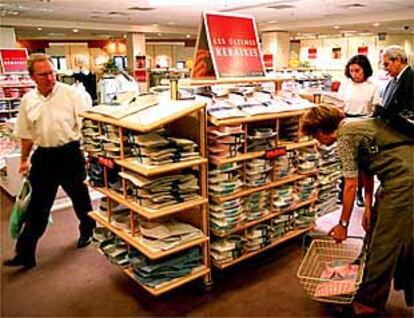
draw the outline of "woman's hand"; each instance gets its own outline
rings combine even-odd
[[[338,243],[340,243],[343,241],[347,238],[347,227],[342,226],[342,225],[339,224],[335,226],[329,231],[329,235]]]

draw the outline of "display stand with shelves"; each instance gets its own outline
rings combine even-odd
[[[229,267],[289,240],[302,235],[314,227],[314,207],[318,196],[317,181],[318,176],[317,165],[317,141],[300,137],[301,119],[305,111],[292,108],[294,110],[221,119],[212,116],[208,117],[209,157],[209,200],[211,231],[211,246],[212,264],[219,269],[224,269]],[[249,79],[199,80],[184,83],[184,85],[244,84],[269,82],[269,78]],[[263,149],[255,149],[255,134],[270,133],[268,141],[271,144]],[[280,168],[287,157],[294,157],[292,165],[287,172],[280,174]],[[271,150],[280,151],[281,157],[272,157]],[[313,162],[314,166],[307,165],[307,158]],[[280,85],[275,85],[276,91]]]
[[[203,103],[172,101],[163,105],[158,104],[133,115],[117,120],[99,114],[83,113],[84,123],[87,119],[99,136],[109,136],[108,130],[118,138],[119,152],[116,156],[109,156],[108,152],[89,152],[91,161],[97,162],[102,161],[102,182],[94,179],[90,181],[94,188],[103,194],[109,203],[106,214],[98,210],[90,212],[90,217],[120,240],[127,244],[129,265],[121,267],[123,271],[152,295],[159,295],[201,277],[206,285],[210,284],[209,228],[208,213],[206,137],[206,120],[205,107]],[[169,131],[171,145],[182,142],[184,138],[197,144],[198,155],[190,160],[185,160],[182,153],[173,159],[182,158],[177,162],[164,163],[159,166],[139,163],[139,155],[130,151],[133,147],[138,147],[140,151],[146,151],[140,142],[154,138],[162,139],[159,134],[164,135],[165,131]],[[200,251],[199,264],[186,274],[155,285],[147,282],[142,278],[134,260],[138,259],[150,265],[172,262],[184,253],[195,253]],[[167,226],[176,221],[189,225],[199,231],[196,237],[185,240],[167,248],[156,249],[146,235],[146,224]],[[113,203],[124,206],[128,211],[129,225],[126,229],[115,225],[117,215],[111,206]],[[150,200],[156,200],[173,195],[174,199],[165,206],[159,206],[145,203]],[[112,185],[113,168],[120,172],[115,174],[121,176],[119,189]],[[158,184],[158,188],[168,187],[162,191],[164,197],[157,196],[158,190],[154,184]],[[154,147],[158,153],[169,150]],[[187,193],[192,189],[198,189],[186,198]],[[131,139],[139,144],[131,146]],[[186,178],[193,181],[184,181],[179,178]],[[194,184],[194,175],[198,181]],[[156,114],[150,118],[149,113]],[[174,181],[160,181],[174,179]],[[110,143],[115,144],[114,139]]]

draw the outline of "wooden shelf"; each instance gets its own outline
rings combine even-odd
[[[224,269],[234,265],[243,261],[258,254],[260,254],[266,250],[270,249],[287,241],[296,237],[300,236],[305,233],[309,231],[314,227],[310,226],[306,228],[293,230],[287,233],[281,237],[273,241],[272,243],[265,247],[259,250],[251,252],[248,252],[244,254],[240,257],[230,262],[223,263],[221,264],[214,261],[212,261],[212,263],[216,268],[220,269]]]
[[[260,151],[256,152],[252,152],[246,153],[233,157],[230,158],[210,159],[210,162],[214,164],[219,166],[225,164],[234,162],[250,160],[252,159],[264,157],[265,155],[265,151]],[[315,145],[317,144],[317,140],[310,140],[312,141],[298,142],[299,143],[291,142],[282,142],[277,145],[279,146],[286,147],[287,151]]]
[[[282,82],[291,79],[293,77],[267,77],[263,76],[261,77],[256,77],[234,78],[224,78],[220,79],[210,78],[203,79],[179,80],[179,86],[180,88],[188,86],[202,86],[206,85],[227,84],[246,84],[251,83],[274,82]]]
[[[316,173],[310,173],[308,174],[295,174],[267,184],[262,186],[250,188],[247,188],[230,195],[226,196],[219,197],[211,196],[210,197],[212,200],[218,203],[222,203],[231,200],[258,192],[270,189],[279,186],[289,183],[297,181],[313,175]]]
[[[147,291],[153,295],[158,296],[196,279],[204,276],[210,274],[210,269],[206,266],[203,265],[194,269],[191,274],[178,278],[174,279],[171,281],[162,284],[158,287],[154,288],[149,287],[143,284],[137,280],[131,268],[123,269],[124,272],[137,283]]]
[[[138,205],[139,204],[130,200],[126,200],[122,195],[114,191],[109,189],[107,190],[103,188],[94,188],[98,191],[102,193],[112,199],[124,205],[135,212],[149,220],[154,219],[189,209],[204,204],[208,203],[208,199],[200,196],[196,199],[176,204],[175,205],[159,209],[152,209],[143,207]]]
[[[4,98],[0,98],[0,101],[8,101],[19,100],[23,97],[2,97]]]
[[[155,252],[137,239],[137,237],[134,237],[125,231],[117,228],[107,221],[108,220],[97,211],[93,211],[89,212],[89,216],[119,237],[142,253],[147,257],[151,259],[158,259],[175,253],[201,244],[206,243],[209,239],[208,237],[204,236],[200,238],[190,241],[166,251]]]
[[[35,87],[35,84],[23,84],[19,83],[15,84],[6,84],[0,83],[0,88],[20,88],[31,87]]]
[[[300,208],[311,204],[315,202],[316,202],[317,198],[313,198],[308,200],[300,202],[278,212],[271,213],[259,219],[255,220],[245,223],[242,224],[233,230],[229,232],[223,233],[219,233],[213,230],[211,230],[212,232],[215,236],[223,238],[235,233],[239,232],[266,221],[283,214],[294,211]]]
[[[300,116],[304,114],[306,110],[305,109],[301,110],[296,110],[280,112],[269,114],[254,115],[242,117],[234,118],[222,119],[218,119],[212,116],[209,116],[208,119],[211,123],[217,126],[236,125],[250,122],[254,122],[268,120],[273,120],[283,118],[291,117]]]
[[[131,158],[129,159],[116,159],[115,162],[119,165],[123,167],[143,175],[146,176],[151,176],[164,173],[186,168],[191,167],[198,165],[207,163],[208,159],[202,158],[186,161],[174,163],[169,164],[160,166],[150,166],[142,165],[136,162],[137,159]]]

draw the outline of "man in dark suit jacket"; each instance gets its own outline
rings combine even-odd
[[[383,51],[382,60],[384,68],[388,73],[392,77],[385,90],[382,100],[382,106],[378,106],[374,114],[375,115],[380,117],[388,124],[403,133],[414,136],[414,71],[412,67],[407,64],[407,55],[401,47],[397,46],[389,46]]]

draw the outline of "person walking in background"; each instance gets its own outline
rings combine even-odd
[[[302,129],[303,133],[312,136],[324,145],[329,145],[337,141],[339,155],[342,163],[345,180],[344,200],[341,214],[338,224],[329,232],[339,244],[347,238],[347,230],[353,209],[359,170],[364,171],[364,185],[366,193],[365,211],[363,215],[362,224],[367,234],[366,240],[367,248],[365,269],[362,282],[355,297],[353,308],[356,314],[369,314],[373,317],[377,317],[378,313],[385,305],[389,294],[391,282],[394,278],[394,286],[396,290],[404,290],[406,303],[409,307],[414,305],[414,240],[413,232],[414,220],[414,138],[400,133],[377,118],[356,119],[356,120],[345,119],[345,114],[337,108],[323,105],[311,109],[304,115]],[[373,178],[375,174],[381,183],[376,193],[375,205],[372,209],[373,195]]]
[[[371,65],[368,59],[365,55],[356,55],[351,57],[345,68],[345,76],[349,79],[339,86],[338,97],[343,101],[345,114],[349,118],[354,118],[368,116],[372,115],[374,110],[374,106],[378,104],[380,100],[380,92],[379,87],[369,80],[373,73]],[[359,177],[357,196],[357,204],[360,208],[364,206],[364,201],[362,193],[362,176]],[[342,202],[344,182],[343,177],[342,180],[338,201]]]
[[[81,122],[78,116],[79,111],[87,106],[84,100],[74,88],[62,83],[56,83],[56,74],[51,59],[47,54],[31,54],[28,60],[28,72],[36,84],[36,88],[25,95],[22,100],[16,124],[15,135],[21,139],[21,159],[19,172],[24,175],[28,175],[32,188],[31,199],[27,209],[23,230],[16,243],[16,253],[15,257],[4,262],[4,266],[21,266],[25,268],[30,268],[36,266],[36,249],[38,241],[46,229],[48,219],[59,185],[63,188],[70,198],[77,216],[80,222],[80,237],[77,244],[78,249],[87,246],[91,241],[92,232],[96,223],[88,217],[87,213],[92,210],[91,202],[87,186],[83,183],[86,177],[85,162],[83,155],[80,149],[81,127]],[[29,170],[29,160],[31,149],[36,147],[31,158],[31,167]]]
[[[382,97],[381,104],[375,109],[374,116],[381,118],[389,125],[401,132],[413,136],[414,134],[414,71],[413,67],[409,66],[407,55],[403,49],[399,46],[394,45],[385,48],[382,54],[382,61],[384,68],[391,78],[386,88]]]

